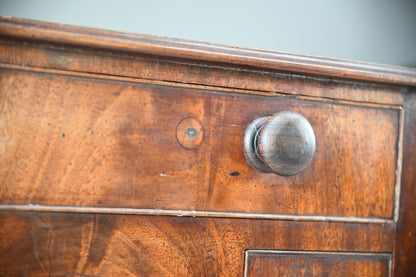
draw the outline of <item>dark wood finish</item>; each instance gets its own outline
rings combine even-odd
[[[402,172],[403,172],[401,188],[400,209],[399,219],[397,224],[396,243],[394,261],[394,271],[396,276],[416,276],[416,90],[414,87],[412,93],[406,94],[406,102],[404,107],[405,111],[405,126],[403,167]]]
[[[298,222],[265,220],[201,218],[140,216],[132,215],[108,215],[49,213],[24,213],[2,212],[0,218],[0,276],[7,276],[36,276],[44,276],[49,274],[53,276],[104,276],[243,276],[244,250],[253,248],[272,249],[294,249],[309,250],[322,249],[332,251],[391,252],[393,248],[394,225],[343,223]]]
[[[242,276],[244,272],[244,253],[246,249],[274,251],[309,251],[309,255],[252,257],[247,269],[261,269],[263,276],[278,263],[297,271],[305,264],[331,274],[330,265],[339,256],[326,260],[321,252],[336,252],[345,259],[339,266],[345,274],[416,276],[416,189],[416,152],[416,71],[412,69],[389,67],[178,40],[7,18],[0,20],[0,276],[72,275],[77,276]],[[244,156],[243,144],[245,128],[256,118],[271,116],[282,111],[292,111],[303,115],[312,124],[316,138],[315,155],[308,167],[297,175],[289,177],[263,173],[250,167]],[[392,268],[387,267],[391,256]]]
[[[257,119],[246,128],[244,140],[244,152],[249,164],[254,165],[254,168],[259,169],[266,173],[270,171],[283,176],[292,176],[297,174],[304,170],[311,161],[314,154],[316,145],[315,140],[315,135],[311,125],[302,115],[289,111],[282,111],[270,117]],[[256,168],[257,163],[262,163],[270,170],[264,171],[262,167]]]
[[[296,252],[291,251],[287,252],[283,251],[246,251],[246,258],[247,266],[245,276],[249,277],[264,276],[364,276],[368,277],[373,276],[390,276],[390,267],[391,259],[390,255],[332,252],[334,253],[316,252],[304,252],[300,251]]]
[[[244,138],[244,154],[246,158],[248,164],[253,167],[253,168],[265,173],[269,173],[273,172],[266,166],[264,162],[258,154],[258,138],[259,132],[270,117],[261,117],[254,120],[246,127]]]
[[[0,89],[8,92],[2,95],[1,102],[6,108],[0,114],[5,124],[2,130],[4,141],[0,194],[2,204],[29,204],[183,210],[275,214],[393,218],[400,110],[340,104],[328,102],[300,100],[282,96],[264,97],[145,84],[10,70],[3,70],[1,74]],[[311,165],[293,178],[261,173],[249,166],[244,158],[243,141],[245,127],[255,118],[262,115],[273,114],[283,109],[302,113],[314,127],[317,139],[317,150]],[[177,141],[177,127],[183,119],[191,117],[200,122],[204,129],[203,142],[192,150]]]

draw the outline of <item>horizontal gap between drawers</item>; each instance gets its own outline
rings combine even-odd
[[[117,214],[147,215],[160,216],[193,217],[209,217],[232,218],[263,219],[285,220],[300,221],[313,221],[336,222],[374,223],[383,224],[395,223],[393,219],[374,218],[350,217],[326,216],[306,215],[284,215],[268,214],[246,213],[221,212],[209,211],[197,211],[171,210],[149,209],[121,208],[108,208],[86,207],[60,206],[51,206],[28,204],[30,205],[0,205],[0,211],[20,211],[43,212],[79,213]]]

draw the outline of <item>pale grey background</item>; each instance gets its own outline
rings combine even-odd
[[[284,1],[276,0],[238,1],[216,0],[195,1],[187,0],[149,0],[145,1],[121,0],[74,0],[70,1],[48,0],[0,0],[0,15],[7,15],[63,23],[188,39],[255,48],[372,62],[397,65],[416,66],[416,0],[291,0]]]

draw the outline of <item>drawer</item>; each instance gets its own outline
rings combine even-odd
[[[237,217],[324,216],[337,218],[392,219],[395,208],[396,186],[399,176],[398,164],[399,160],[401,110],[397,107],[315,98],[297,97],[280,94],[265,96],[230,91],[208,90],[142,83],[123,78],[111,79],[92,75],[82,76],[5,69],[1,71],[0,84],[2,109],[0,116],[0,169],[0,197],[2,204],[124,209],[138,209],[145,213]],[[244,156],[243,143],[245,128],[256,118],[275,114],[281,111],[293,111],[301,114],[310,122],[316,137],[315,155],[308,167],[297,175],[286,177],[271,173],[263,173],[249,166]],[[197,132],[191,134],[186,133],[190,128]]]
[[[0,25],[0,276],[39,275],[224,276],[314,275],[319,276],[415,276],[415,241],[416,196],[415,185],[416,143],[416,72],[410,69],[367,64],[178,40],[137,34],[129,34],[1,17]],[[262,172],[269,169],[282,175]]]
[[[49,272],[54,276],[236,276],[240,277],[244,275],[244,249],[326,249],[326,251],[391,252],[394,246],[393,239],[395,226],[391,224],[377,224],[334,222],[325,223],[312,221],[304,222],[231,218],[154,216],[137,215],[41,212],[0,211],[0,276],[45,276]],[[380,260],[361,261],[359,252],[355,257],[349,256],[341,261],[358,261],[358,265],[369,264],[365,268],[383,268],[387,255],[376,255]],[[271,258],[266,262],[267,257],[250,255],[250,271],[252,275],[260,267],[255,265],[261,260],[263,268],[277,262]],[[306,254],[311,252],[305,251],[298,251]],[[341,269],[343,263],[338,263]]]
[[[300,251],[273,251],[247,250],[246,256],[245,276],[249,277],[264,276],[375,276],[390,276],[391,254],[363,253],[322,252]]]

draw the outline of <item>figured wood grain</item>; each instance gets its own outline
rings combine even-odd
[[[338,251],[382,252],[391,252],[393,248],[394,225],[321,222],[304,222],[261,220],[205,218],[193,218],[154,216],[112,215],[50,213],[42,213],[0,212],[0,276],[92,276],[243,276],[244,249],[288,249]]]
[[[363,252],[385,257],[393,255],[392,276],[416,276],[416,192],[415,148],[416,127],[415,70],[295,55],[109,31],[8,18],[1,18],[0,24],[0,112],[0,276],[121,276],[243,276],[245,249],[264,249],[268,251]],[[306,172],[290,178],[270,177],[251,169],[245,161],[242,148],[244,128],[255,118],[287,109],[302,113],[317,131],[317,155]],[[384,271],[384,262],[357,268],[352,258],[344,269],[350,276],[366,269],[365,276]],[[200,141],[188,140],[184,134],[190,126],[198,131]],[[262,275],[269,270],[268,265],[261,262]],[[202,217],[174,217],[166,215],[195,216],[197,210]],[[328,264],[321,269],[328,271]]]
[[[266,276],[369,276],[379,277],[383,276],[388,277],[391,273],[390,267],[391,259],[391,255],[383,255],[372,253],[365,253],[321,252],[283,251],[249,251],[246,251],[246,269],[245,276],[249,277]]]
[[[347,105],[334,103],[299,100],[288,97],[263,97],[117,81],[10,70],[2,70],[1,75],[1,140],[0,199],[3,204],[32,204],[95,207],[113,207],[277,214],[392,218],[393,214],[400,110]],[[308,119],[315,131],[317,144],[315,156],[308,168],[298,175],[289,177],[261,173],[251,168],[244,159],[243,140],[245,127],[255,118],[276,113],[282,110],[291,110],[300,113]],[[177,142],[177,125],[185,118],[193,118],[202,124],[205,138],[197,148],[189,149]]]

